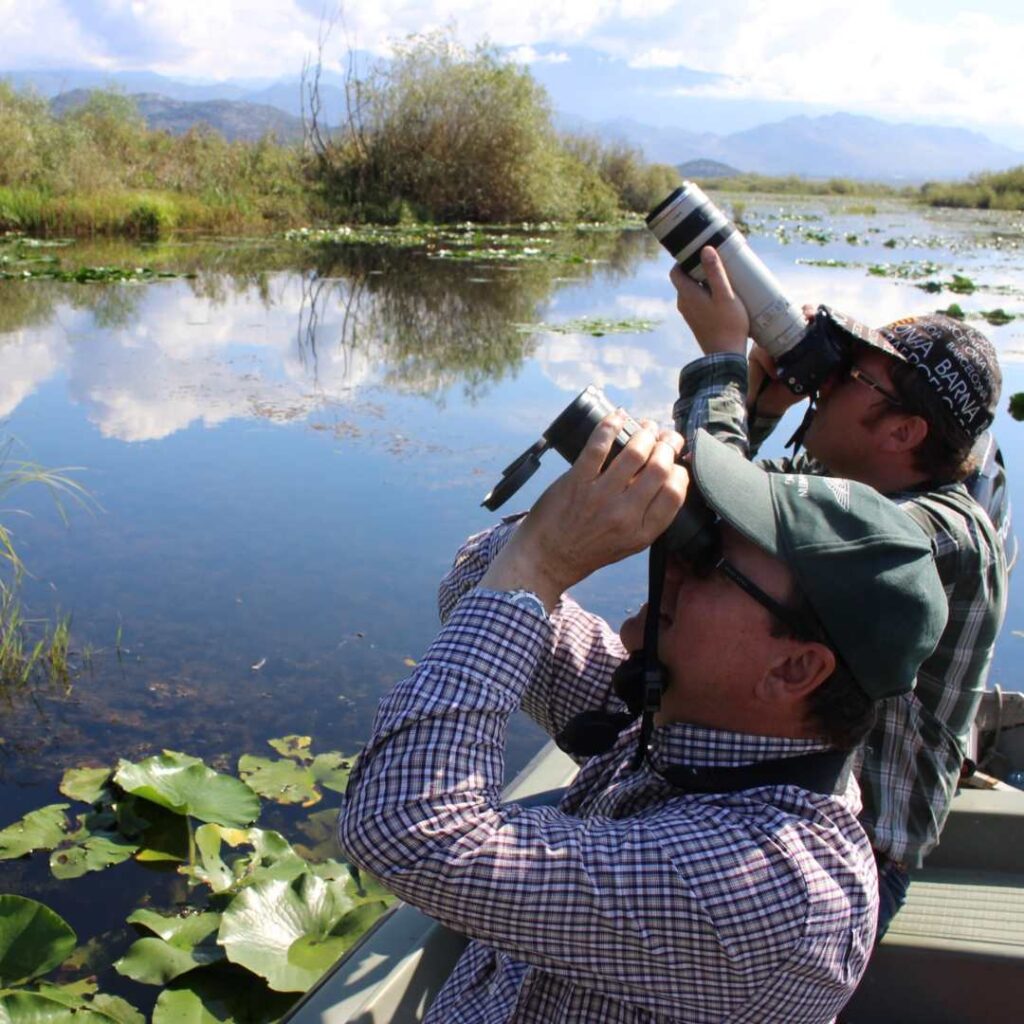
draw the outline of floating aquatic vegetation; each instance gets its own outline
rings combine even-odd
[[[7,270],[0,267],[0,280],[25,280],[40,279],[79,283],[149,282],[171,278],[194,278],[196,274],[154,270],[147,267],[113,267],[109,266],[81,267],[70,270],[63,269],[56,263],[48,263],[44,269],[32,269],[25,267],[19,270]]]
[[[842,260],[828,258],[826,259],[797,259],[795,262],[800,265],[829,268],[845,268],[858,266],[858,264]]]
[[[662,322],[638,318],[627,318],[616,320],[594,317],[586,317],[554,323],[523,323],[514,325],[519,332],[529,334],[546,332],[564,334],[578,333],[599,337],[609,334],[630,333],[645,333],[653,330]]]
[[[1010,396],[1008,407],[1008,411],[1013,418],[1018,421],[1024,420],[1024,392],[1019,392]]]
[[[179,861],[178,870],[188,881],[191,904],[167,914],[146,906],[128,915],[127,922],[143,932],[112,966],[121,974],[143,984],[163,986],[153,1011],[152,1024],[169,1024],[185,1019],[275,1021],[379,916],[393,898],[381,886],[331,856],[334,847],[294,848],[281,833],[249,825],[260,815],[261,803],[252,783],[281,803],[284,790],[276,777],[283,763],[302,775],[307,789],[320,799],[318,786],[343,791],[352,762],[338,752],[312,753],[310,737],[289,735],[268,742],[283,757],[279,762],[255,757],[245,781],[213,770],[196,757],[170,751],[134,763],[122,760],[116,769],[85,768],[66,771],[59,788],[67,796],[90,804],[72,832],[62,803],[38,809],[0,831],[0,860],[52,849],[51,868],[57,878],[73,878],[129,858]],[[90,1021],[143,1024],[143,1016],[126,1002],[100,994],[91,978],[59,986],[37,980],[59,964],[67,971],[95,971],[90,955],[70,956],[78,943],[75,933],[53,910],[20,896],[0,897],[0,1020],[21,1024],[56,1021],[63,1006]],[[185,841],[176,853],[165,853],[167,821],[175,821]],[[29,983],[37,987],[14,990],[9,986]],[[206,822],[193,830],[193,819]]]
[[[930,261],[905,261],[900,263],[876,263],[868,266],[868,273],[873,276],[890,277],[907,280],[912,280],[931,276],[940,272],[942,268],[940,264]]]
[[[980,316],[986,320],[991,326],[1001,326],[1009,323],[1016,319],[1016,314],[1009,313],[1000,307],[989,311],[981,311]]]
[[[951,303],[947,308],[936,310],[937,313],[943,314],[952,318],[962,321],[966,319],[966,314],[958,303]]]

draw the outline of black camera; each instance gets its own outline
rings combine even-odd
[[[483,499],[482,506],[492,511],[497,510],[523,486],[539,467],[541,455],[552,448],[570,463],[575,462],[596,426],[616,408],[597,386],[590,385],[573,400],[555,419],[543,433],[540,439],[506,467],[499,482]],[[715,544],[714,522],[716,517],[703,500],[695,487],[690,487],[682,507],[664,535],[667,551],[685,560],[698,559],[703,551]],[[635,432],[642,428],[629,416],[616,438],[608,458],[608,463],[622,450]]]

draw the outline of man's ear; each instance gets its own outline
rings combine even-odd
[[[835,653],[826,645],[815,641],[799,642],[794,641],[791,647],[772,662],[768,667],[755,688],[756,697],[767,703],[796,705],[801,703],[833,673],[836,665]]]
[[[881,443],[881,450],[891,452],[905,452],[914,450],[923,442],[927,435],[929,429],[927,421],[922,416],[906,414],[899,414],[894,416],[888,417],[884,420],[886,426]]]

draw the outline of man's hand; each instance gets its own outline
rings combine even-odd
[[[748,408],[753,409],[755,402],[758,415],[780,417],[793,405],[804,399],[796,394],[784,383],[777,379],[777,369],[774,359],[762,348],[754,342],[751,347],[748,357],[748,387],[747,402]],[[812,322],[816,314],[815,306],[803,305],[802,311],[807,322]]]
[[[669,277],[677,291],[677,308],[688,324],[704,354],[718,352],[734,352],[745,355],[749,326],[749,317],[745,308],[733,290],[724,266],[716,250],[706,245],[701,252],[701,261],[707,280],[707,289],[694,281],[675,263]]]
[[[647,421],[602,473],[615,438],[624,423],[625,414],[620,411],[610,415],[597,426],[573,466],[544,492],[480,581],[480,587],[499,590],[528,589],[536,593],[551,611],[564,591],[603,566],[614,563],[649,546],[668,527],[685,500],[689,478],[686,470],[675,463],[683,447],[683,437],[672,430],[656,431],[655,425]]]

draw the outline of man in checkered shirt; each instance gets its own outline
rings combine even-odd
[[[908,869],[918,867],[937,842],[959,780],[974,716],[983,692],[996,639],[1005,611],[1007,575],[1003,538],[961,482],[972,472],[974,443],[992,422],[1001,389],[1001,376],[993,345],[979,331],[939,313],[903,319],[876,331],[846,319],[855,334],[850,364],[823,385],[804,442],[808,455],[758,463],[771,471],[837,474],[872,485],[908,511],[934,540],[937,565],[949,602],[949,623],[935,652],[922,667],[914,692],[881,703],[877,722],[864,743],[860,776],[864,805],[862,820],[877,854],[880,894],[879,938],[903,902],[909,883]],[[688,438],[701,426],[750,457],[797,398],[776,376],[770,357],[755,344],[745,357],[749,321],[714,248],[707,247],[700,254],[710,288],[702,290],[676,266],[671,273],[681,311],[706,355],[682,369],[676,427]]]
[[[413,674],[382,700],[370,739],[353,773],[338,826],[346,855],[411,904],[473,939],[427,1015],[433,1022],[732,1022],[822,1022],[831,1020],[855,988],[871,952],[877,909],[876,875],[846,751],[864,734],[876,699],[906,690],[945,626],[945,602],[927,538],[911,518],[870,488],[842,480],[766,473],[703,431],[695,438],[688,471],[676,463],[683,438],[644,426],[603,471],[623,417],[615,413],[599,425],[571,469],[550,487],[523,521],[504,523],[467,541],[441,587],[442,630]],[[657,654],[665,670],[661,708],[639,759],[640,721],[626,726],[607,752],[588,757],[557,808],[501,803],[507,719],[521,706],[553,736],[581,713],[605,706],[629,718],[613,690],[613,671],[642,644],[643,614],[626,621],[619,637],[564,593],[596,569],[647,547],[673,520],[691,484],[719,518],[699,565],[670,554],[658,616]]]

